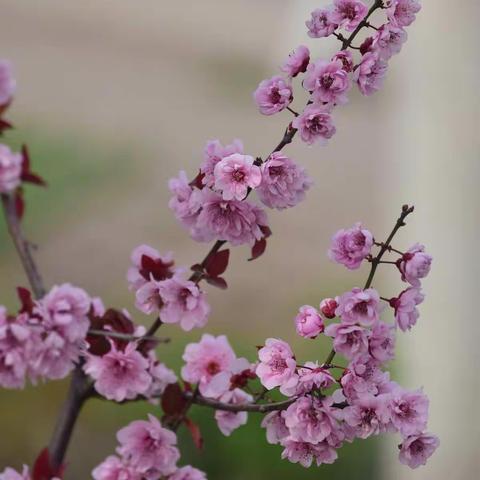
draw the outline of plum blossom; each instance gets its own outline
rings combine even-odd
[[[395,327],[380,321],[373,326],[371,334],[369,338],[369,352],[372,357],[379,362],[383,363],[393,359],[395,355]]]
[[[323,389],[325,390],[331,387],[336,381],[330,372],[318,365],[318,362],[308,362],[304,363],[304,367],[299,367],[298,372],[299,377],[298,382],[295,388],[295,395],[307,394],[308,393],[315,389]]]
[[[16,88],[16,82],[13,76],[12,69],[10,62],[1,58],[0,63],[0,107],[2,107],[9,103],[12,98]]]
[[[338,305],[335,299],[331,298],[325,298],[327,299],[323,299],[320,303],[320,311],[324,317],[328,319],[332,319],[336,317],[335,312],[338,306]]]
[[[314,338],[324,331],[325,326],[323,321],[318,312],[315,308],[307,305],[303,305],[305,306],[300,307],[299,312],[295,319],[296,330],[298,335],[307,338]]]
[[[154,358],[154,353],[153,349],[150,353],[151,356],[148,371],[151,377],[151,383],[149,389],[145,393],[145,397],[157,397],[161,395],[169,384],[177,383],[177,377],[173,371],[165,366],[165,365]]]
[[[422,465],[425,465],[428,459],[435,451],[438,447],[440,443],[439,439],[434,435],[427,433],[421,433],[423,434],[414,435],[407,437],[399,447],[400,448],[399,459],[401,463],[407,465],[411,468],[414,469]]]
[[[304,88],[312,93],[312,97],[314,101],[321,103],[344,104],[347,100],[346,93],[350,87],[350,82],[348,74],[343,68],[343,63],[340,61],[330,61],[319,60],[310,64],[307,69],[303,83]]]
[[[331,15],[331,20],[347,31],[353,31],[357,27],[367,14],[368,9],[363,1],[355,0],[334,0],[333,4],[334,8]]]
[[[292,127],[298,130],[301,138],[304,142],[310,145],[316,142],[325,145],[330,138],[336,133],[336,129],[333,124],[330,105],[325,105],[311,104],[306,107],[300,115],[293,120]]]
[[[7,194],[16,189],[21,184],[21,178],[23,158],[21,154],[12,152],[8,145],[0,144],[0,193]]]
[[[254,158],[250,156],[236,153],[224,158],[216,164],[214,171],[215,183],[215,189],[222,192],[222,196],[224,200],[243,200],[246,196],[249,188],[255,188],[259,186],[262,180],[261,171],[259,167],[254,164]]]
[[[387,8],[386,12],[388,17],[391,22],[400,27],[410,26],[414,21],[417,13],[421,10],[421,6],[419,0],[388,0],[386,3]]]
[[[287,459],[293,463],[299,463],[306,468],[310,467],[314,460],[319,467],[322,464],[333,464],[338,457],[337,450],[325,441],[315,444],[287,439],[281,444],[285,447],[282,453],[282,459]]]
[[[117,432],[117,438],[120,444],[117,451],[128,463],[138,471],[150,475],[146,478],[156,478],[174,473],[180,455],[176,445],[177,441],[175,433],[162,427],[158,419],[152,415],[148,415],[148,421],[138,420],[131,423]],[[155,475],[150,476],[153,472]]]
[[[265,115],[272,115],[285,109],[290,104],[293,99],[292,88],[290,84],[285,79],[280,76],[276,76],[262,81],[254,93],[254,99],[261,113]]]
[[[336,298],[338,306],[335,312],[341,319],[343,324],[360,324],[364,326],[372,326],[379,320],[379,316],[383,306],[380,302],[380,297],[378,292],[374,289],[370,288],[363,290],[359,288],[353,288],[351,291],[347,292]]]
[[[329,258],[334,261],[345,266],[351,270],[358,269],[363,261],[370,253],[373,246],[373,236],[370,231],[362,227],[361,223],[356,223],[352,228],[346,229],[342,229],[336,232],[332,239],[330,248],[328,252]]]
[[[343,69],[344,70],[349,73],[353,71],[354,65],[353,57],[351,52],[347,50],[342,50],[338,52],[331,58],[331,62],[339,61],[342,63]]]
[[[127,464],[121,459],[114,455],[108,457],[92,471],[92,478],[95,480],[141,480],[143,475]]]
[[[206,474],[199,470],[190,466],[184,466],[175,471],[167,480],[207,480]]]
[[[295,206],[305,198],[306,192],[312,184],[312,180],[308,176],[304,168],[300,166],[280,152],[273,152],[263,164],[261,168],[262,174],[262,182],[256,191],[262,203],[271,208],[282,209]]]
[[[419,313],[416,306],[422,303],[425,297],[420,288],[416,287],[410,287],[401,292],[399,296],[390,300],[391,305],[395,311],[395,320],[398,327],[404,332],[412,328],[416,323],[419,316]]]
[[[299,45],[295,50],[291,52],[288,58],[284,63],[281,68],[282,71],[286,73],[290,77],[296,77],[300,73],[305,72],[309,63],[310,59],[310,53],[309,48],[303,45]]]
[[[388,66],[386,61],[381,58],[377,52],[367,52],[362,58],[361,62],[356,70],[354,71],[353,78],[357,84],[362,94],[368,96],[373,94],[381,88]]]
[[[374,49],[378,52],[380,58],[386,60],[390,59],[393,55],[398,54],[401,50],[402,46],[406,41],[408,36],[406,31],[401,27],[395,26],[394,24],[386,23],[376,33],[373,40],[372,47]]]
[[[202,183],[206,186],[212,188],[215,183],[214,171],[215,167],[222,159],[234,154],[243,154],[244,150],[243,143],[236,138],[232,143],[225,146],[222,145],[219,140],[214,140],[208,141],[204,149],[204,159],[200,170],[203,175]]]
[[[83,370],[95,380],[94,386],[96,391],[107,399],[120,402],[126,399],[132,399],[147,392],[151,385],[152,381],[152,377],[148,372],[149,362],[142,354],[137,351],[137,345],[132,342],[128,343],[123,351],[117,348],[114,342],[111,342],[111,350],[103,356],[89,355]]]
[[[266,429],[267,442],[271,444],[277,444],[287,437],[289,436],[289,431],[285,424],[284,411],[274,411],[269,413],[264,417],[262,421],[261,426]]]
[[[325,330],[325,335],[333,337],[333,346],[335,351],[343,355],[350,360],[354,359],[366,353],[368,349],[368,340],[369,332],[363,327],[355,325],[335,324],[330,324]]]
[[[394,390],[392,394],[388,405],[393,426],[399,431],[404,438],[412,435],[421,433],[427,427],[429,400],[421,390],[410,392],[399,387]]]
[[[332,34],[338,26],[338,25],[333,22],[331,18],[332,14],[331,6],[327,8],[323,8],[315,9],[311,14],[311,18],[305,22],[308,29],[307,33],[309,37],[314,38],[319,38],[326,37]]]
[[[0,473],[0,480],[31,480],[31,478],[28,466],[24,465],[21,473],[9,467],[7,467],[4,471]],[[54,480],[56,479],[51,479]]]
[[[225,436],[229,436],[236,429],[242,425],[247,424],[248,416],[247,412],[233,412],[218,410],[215,413],[215,419],[220,430]],[[242,390],[238,388],[226,392],[220,397],[220,401],[227,404],[240,405],[252,402],[253,397]]]
[[[431,268],[432,258],[429,254],[425,253],[425,247],[422,245],[417,243],[410,248],[402,257],[397,264],[402,276],[402,280],[409,283],[415,287],[420,287],[420,279],[425,278],[428,274]]]
[[[265,341],[265,346],[260,349],[258,353],[260,362],[257,366],[256,373],[264,387],[270,390],[276,387],[280,387],[280,392],[284,393],[296,385],[298,381],[298,376],[296,373],[296,361],[293,353],[289,345],[282,340],[270,338]]]

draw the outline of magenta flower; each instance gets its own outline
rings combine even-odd
[[[236,138],[232,143],[224,147],[219,140],[214,140],[208,141],[204,149],[204,159],[200,169],[204,176],[202,182],[206,186],[212,188],[215,182],[214,171],[216,164],[224,158],[236,153],[243,154],[244,150],[243,143]]]
[[[220,430],[225,436],[230,436],[231,433],[242,425],[246,425],[248,418],[247,412],[232,412],[217,410],[215,413],[215,419]],[[220,397],[220,401],[227,404],[240,405],[252,402],[253,397],[237,387],[233,390],[227,391]]]
[[[333,346],[336,352],[343,355],[350,360],[357,358],[368,351],[368,340],[369,332],[363,327],[355,325],[336,324],[332,324],[326,327],[325,332],[326,335],[334,338],[333,342]]]
[[[388,67],[387,62],[380,58],[379,54],[376,52],[367,52],[362,58],[361,63],[359,64],[354,72],[354,81],[356,81],[362,94],[368,96],[373,94],[381,88]]]
[[[410,26],[414,21],[417,13],[421,10],[421,6],[419,0],[387,0],[387,8],[386,12],[389,19],[392,23],[400,27]]]
[[[333,62],[340,61],[342,64],[342,68],[348,73],[352,72],[354,67],[354,63],[352,53],[348,50],[342,50],[338,52],[331,58],[332,63]]]
[[[254,99],[261,113],[265,115],[272,115],[285,109],[290,104],[293,99],[292,89],[291,85],[280,76],[275,76],[273,77],[262,81],[254,93]]]
[[[395,327],[380,321],[373,326],[369,340],[369,352],[372,357],[380,363],[384,363],[394,358],[395,354]]]
[[[2,59],[0,62],[0,107],[7,105],[11,100],[15,92],[16,86],[16,82],[13,76],[12,69],[10,62]]]
[[[289,436],[289,431],[285,424],[284,411],[274,411],[267,414],[262,421],[261,426],[266,429],[266,434],[267,442],[271,444],[277,444]]]
[[[141,480],[143,475],[128,465],[121,459],[114,455],[108,457],[92,471],[92,478],[95,480]]]
[[[342,324],[360,324],[364,326],[371,326],[379,320],[379,316],[383,306],[380,302],[380,297],[377,291],[371,288],[364,290],[358,288],[354,288],[350,291],[346,292],[336,299],[338,306],[335,312],[337,316],[341,317]]]
[[[184,466],[175,471],[169,478],[168,480],[207,480],[206,474],[199,470],[190,466]]]
[[[320,311],[326,319],[332,319],[336,317],[335,312],[338,306],[338,305],[335,299],[331,298],[326,298],[321,301],[319,307],[320,307]]]
[[[411,287],[401,292],[398,298],[394,298],[389,301],[395,310],[395,320],[398,327],[404,332],[412,328],[416,323],[419,316],[419,313],[416,306],[424,301],[424,296],[420,288],[415,287]]]
[[[284,393],[296,385],[298,381],[298,376],[296,373],[296,361],[293,353],[289,345],[282,340],[270,338],[265,341],[265,346],[261,348],[258,352],[260,362],[257,366],[256,373],[264,387],[270,390],[276,387],[280,387],[280,392]]]
[[[301,114],[292,121],[292,126],[299,131],[301,139],[305,142],[310,145],[318,141],[320,144],[325,145],[330,138],[336,133],[336,129],[332,122],[331,111],[331,106],[327,105],[323,105],[311,104],[305,108]]]
[[[353,31],[365,17],[368,11],[368,9],[364,2],[357,0],[334,0],[333,4],[334,8],[331,15],[331,20],[347,31]]]
[[[21,154],[12,152],[8,145],[0,144],[0,193],[7,194],[13,191],[20,185],[23,159]]]
[[[391,421],[393,425],[401,434],[404,438],[416,434],[423,432],[427,425],[429,401],[421,390],[410,392],[397,387],[393,392],[388,405],[390,411]]]
[[[306,173],[305,169],[280,152],[274,152],[268,158],[261,167],[262,175],[262,181],[256,192],[263,203],[270,208],[283,209],[294,206],[299,203],[305,198],[306,192],[313,183]]]
[[[0,480],[31,480],[31,478],[28,466],[24,465],[21,473],[20,473],[13,469],[9,467],[7,467],[4,471],[0,473]],[[51,479],[54,480],[56,479]]]
[[[310,59],[310,53],[309,48],[303,45],[299,45],[295,50],[291,52],[288,58],[284,63],[281,68],[282,71],[286,73],[290,77],[296,77],[300,73],[305,72],[309,63]]]
[[[353,270],[359,268],[363,260],[370,254],[373,244],[373,236],[369,230],[362,228],[361,223],[356,223],[352,228],[340,230],[333,236],[328,254],[330,259],[338,263],[345,265],[348,269]]]
[[[390,23],[386,23],[376,33],[373,40],[372,47],[374,49],[378,52],[379,57],[384,60],[390,59],[393,55],[398,54],[401,50],[402,46],[406,41],[408,36],[406,31],[402,28]]]
[[[407,465],[411,468],[414,469],[422,465],[425,465],[428,459],[435,451],[438,447],[440,443],[439,439],[434,435],[427,433],[423,433],[418,435],[413,435],[405,439],[399,447],[400,448],[399,459],[401,463]]]
[[[222,192],[222,196],[224,200],[243,200],[246,196],[249,188],[255,188],[259,186],[262,180],[261,169],[256,165],[254,165],[254,158],[250,156],[236,153],[224,158],[216,164],[214,171],[215,183],[215,189]]]
[[[319,60],[310,64],[307,69],[303,83],[303,87],[307,90],[312,93],[313,100],[320,103],[343,104],[347,102],[346,92],[350,89],[350,82],[348,74],[344,69],[341,61],[330,61]]]
[[[420,279],[425,278],[429,273],[431,266],[432,258],[429,254],[425,253],[425,247],[422,245],[417,243],[410,248],[401,258],[397,264],[402,276],[402,280],[409,283],[415,287],[420,287]]]
[[[332,16],[332,10],[329,6],[329,8],[321,8],[314,10],[311,14],[311,19],[307,20],[305,23],[308,29],[308,36],[312,38],[319,38],[326,37],[332,34],[338,26],[338,25],[333,22],[331,18]]]
[[[333,464],[338,457],[336,449],[328,444],[326,441],[315,444],[300,441],[296,441],[288,439],[281,443],[284,447],[282,454],[282,459],[287,459],[293,463],[299,463],[306,468],[310,467],[314,460],[319,467],[322,464]]]
[[[176,446],[177,439],[175,433],[162,427],[158,419],[152,415],[148,415],[149,421],[134,421],[117,432],[117,438],[120,444],[117,450],[119,454],[123,456],[132,467],[141,472],[156,473],[155,478],[171,474],[175,471],[177,462],[179,458],[179,452]]]
[[[316,338],[319,334],[323,332],[325,327],[324,323],[317,310],[313,307],[307,305],[300,307],[299,312],[295,319],[296,330],[298,335],[307,338]]]
[[[137,345],[132,342],[128,343],[123,351],[118,349],[114,342],[110,342],[111,347],[109,352],[102,356],[88,355],[86,363],[83,370],[95,380],[94,386],[96,391],[107,399],[120,402],[126,399],[132,399],[147,392],[151,385],[152,380],[151,376],[148,372],[149,362],[142,354],[137,351]]]

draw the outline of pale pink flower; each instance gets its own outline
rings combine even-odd
[[[391,22],[401,27],[409,26],[414,22],[417,13],[421,10],[421,6],[419,0],[387,0],[387,8],[386,12],[388,17]]]
[[[303,87],[312,93],[313,100],[319,103],[343,104],[347,102],[346,92],[350,89],[350,82],[348,74],[343,68],[343,63],[340,61],[332,61],[319,60],[310,64],[307,69],[303,83]]]
[[[149,362],[142,354],[137,351],[137,345],[133,342],[128,343],[124,350],[117,349],[115,342],[110,342],[111,347],[109,352],[102,356],[88,355],[87,360],[84,366],[84,371],[95,380],[94,386],[96,391],[107,399],[120,402],[126,399],[132,399],[140,395],[145,394],[150,387],[152,382],[151,376],[148,372]]]
[[[305,198],[306,192],[313,183],[306,173],[305,169],[280,152],[273,152],[263,164],[261,168],[262,174],[262,181],[257,191],[260,200],[267,206],[271,208],[282,209],[295,206]]]
[[[299,375],[298,383],[291,395],[300,395],[309,393],[313,390],[325,390],[331,387],[336,381],[329,371],[319,366],[317,362],[306,362],[303,367],[298,368],[298,377]]]
[[[401,292],[399,296],[390,300],[391,305],[395,311],[395,320],[398,327],[404,332],[412,328],[416,323],[419,316],[419,313],[416,306],[422,303],[425,297],[420,288],[416,287],[410,287]]]
[[[434,435],[427,433],[423,433],[418,435],[413,435],[405,439],[399,447],[400,448],[399,459],[401,463],[407,465],[411,468],[414,469],[422,465],[425,465],[428,459],[435,451],[438,447],[440,443],[439,439]]]
[[[160,311],[160,318],[165,323],[179,323],[184,331],[189,331],[194,327],[201,328],[207,323],[210,307],[206,300],[206,296],[193,281],[183,279],[179,276],[175,276],[171,278],[158,283],[158,291],[162,300],[163,305]]]
[[[327,8],[323,8],[315,9],[311,14],[311,19],[307,20],[305,23],[308,29],[307,33],[309,37],[314,38],[319,38],[326,37],[332,34],[338,26],[336,23],[332,22],[331,16],[332,12],[331,6]]]
[[[350,360],[357,358],[368,351],[368,341],[369,331],[362,327],[356,325],[332,324],[325,329],[325,335],[329,336],[334,338],[333,342],[333,346],[336,352],[341,354]]]
[[[9,103],[12,98],[16,88],[16,82],[13,76],[12,69],[10,62],[1,58],[0,63],[0,106],[4,106]]]
[[[338,306],[335,312],[337,316],[341,317],[342,324],[360,324],[363,326],[372,326],[379,320],[379,316],[383,306],[380,301],[379,293],[374,289],[371,288],[363,290],[359,288],[355,288],[347,292],[336,298]]]
[[[380,321],[373,326],[371,334],[369,338],[369,352],[371,356],[381,363],[383,363],[393,359],[395,355],[395,327]]]
[[[0,144],[0,193],[7,194],[16,189],[21,184],[21,178],[23,158],[21,154],[12,152],[8,145]]]
[[[7,467],[4,471],[0,473],[0,480],[31,480],[31,478],[28,466],[24,465],[21,473],[9,467]]]
[[[401,388],[396,388],[390,396],[390,400],[388,405],[393,426],[399,431],[404,438],[409,436],[423,432],[427,425],[429,401],[427,397],[423,394],[422,390],[412,391],[408,391]]]
[[[432,258],[429,254],[425,253],[425,247],[422,245],[417,243],[410,248],[402,257],[397,264],[402,276],[402,280],[409,283],[413,286],[418,287],[420,286],[420,279],[425,278],[430,271],[432,260]]]
[[[206,474],[199,470],[190,466],[184,466],[175,471],[167,480],[207,480]]]
[[[151,384],[149,388],[144,395],[147,397],[159,397],[164,391],[169,384],[177,383],[177,377],[173,371],[165,366],[164,364],[156,360],[155,357],[154,351],[151,351],[150,356],[150,364],[148,371],[151,377]]]
[[[367,14],[368,8],[363,1],[355,0],[334,0],[333,4],[334,8],[331,15],[331,20],[347,31],[353,31],[357,27]]]
[[[135,296],[135,305],[137,309],[146,314],[149,315],[153,313],[158,313],[161,309],[163,305],[163,301],[160,294],[160,282],[154,281],[156,280],[152,280],[145,283],[136,291]]]
[[[386,23],[376,33],[373,39],[372,48],[378,52],[380,58],[386,60],[390,59],[393,55],[398,54],[401,50],[402,46],[406,41],[408,36],[406,31],[402,28],[390,23]]]
[[[325,298],[327,299],[323,299],[320,303],[320,310],[324,317],[328,319],[332,319],[336,317],[335,312],[338,306],[338,305],[335,299],[331,298]]]
[[[117,451],[128,463],[138,471],[151,473],[152,469],[157,474],[154,478],[172,474],[176,469],[176,464],[180,455],[176,445],[177,441],[175,433],[162,427],[158,419],[152,415],[148,415],[149,421],[134,421],[117,432],[117,438],[120,444]]]
[[[246,196],[249,188],[255,188],[259,186],[262,180],[261,169],[256,165],[254,165],[254,158],[248,155],[244,155],[236,153],[224,158],[216,164],[214,171],[215,183],[215,189],[222,192],[222,196],[224,200],[243,200]]]
[[[254,93],[254,99],[261,113],[265,115],[272,115],[285,109],[290,104],[293,99],[292,88],[290,84],[285,79],[280,76],[276,76],[262,81]]]
[[[319,334],[323,332],[325,327],[323,320],[320,316],[315,308],[307,305],[303,305],[305,306],[300,307],[299,312],[295,319],[296,332],[299,335],[306,338],[316,338]]]
[[[314,460],[319,467],[322,464],[333,464],[338,457],[337,450],[325,441],[315,444],[287,439],[281,444],[285,447],[282,453],[282,459],[287,459],[293,463],[300,463],[303,467],[307,468],[311,466]]]
[[[266,429],[267,442],[271,444],[277,444],[287,437],[289,436],[289,431],[285,424],[284,411],[274,411],[267,414],[262,421],[261,426]]]
[[[256,373],[264,387],[270,390],[276,387],[280,387],[280,392],[286,394],[285,391],[295,386],[298,381],[298,376],[296,373],[296,361],[293,353],[288,343],[278,339],[270,338],[265,341],[265,346],[261,348],[258,352],[260,362],[257,366]]]
[[[224,158],[236,153],[243,154],[244,150],[243,144],[240,140],[236,139],[230,144],[223,147],[219,140],[214,140],[208,141],[204,149],[204,159],[200,169],[202,174],[204,175],[202,182],[205,186],[212,188],[215,182],[214,171],[216,164]]]
[[[388,66],[386,61],[380,58],[378,52],[366,52],[361,61],[354,72],[353,80],[357,83],[362,94],[368,96],[373,94],[381,88]]]
[[[303,45],[299,45],[295,50],[291,52],[288,58],[284,63],[281,68],[282,71],[286,73],[290,77],[296,77],[300,73],[305,72],[309,63],[310,59],[310,53],[309,48]]]
[[[349,50],[342,50],[338,52],[331,58],[332,62],[336,61],[340,61],[342,63],[343,69],[344,70],[349,73],[353,71],[354,66],[354,62],[352,54]]]
[[[138,472],[115,455],[112,455],[108,457],[92,471],[92,476],[94,480],[142,480],[142,473]]]
[[[330,138],[336,133],[336,129],[333,124],[330,105],[325,105],[311,104],[306,107],[300,115],[293,120],[292,126],[299,131],[300,136],[303,141],[310,145],[318,141],[320,144],[325,145]]]
[[[247,412],[233,412],[218,410],[215,413],[215,419],[220,430],[225,436],[229,436],[234,430],[247,423],[248,417]],[[253,397],[237,387],[233,390],[227,391],[220,397],[220,401],[227,404],[240,405],[252,402]]]

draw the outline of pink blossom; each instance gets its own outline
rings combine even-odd
[[[103,356],[89,355],[83,370],[95,380],[94,386],[96,391],[107,399],[114,400],[120,402],[126,399],[132,399],[146,392],[151,385],[152,379],[147,370],[149,366],[149,361],[137,351],[137,345],[132,342],[128,343],[124,351],[117,349],[115,343],[111,341],[111,350]]]
[[[354,65],[353,57],[351,52],[348,50],[342,50],[338,52],[331,58],[331,62],[340,61],[342,64],[343,70],[349,73],[353,71]]]
[[[329,371],[320,366],[315,362],[306,362],[303,367],[298,368],[298,372],[299,378],[298,383],[295,388],[295,395],[298,395],[310,393],[313,389],[321,390],[325,390],[331,387],[335,383],[335,379]]]
[[[353,288],[350,292],[346,292],[336,299],[338,306],[335,312],[341,319],[343,324],[360,324],[364,326],[372,326],[379,320],[379,316],[383,306],[380,302],[380,297],[377,291],[371,288],[363,290],[359,288]]]
[[[305,198],[306,192],[312,184],[312,180],[308,176],[304,168],[300,166],[280,152],[273,152],[263,164],[261,168],[262,174],[262,180],[261,185],[257,188],[257,193],[262,203],[271,208],[282,209],[294,206],[299,203]]]
[[[190,466],[184,466],[175,471],[167,480],[207,480],[206,474],[199,470]]]
[[[164,364],[155,359],[154,351],[151,351],[150,365],[148,371],[151,377],[151,383],[149,389],[143,394],[147,397],[157,397],[161,395],[169,384],[177,383],[177,377],[173,371],[165,366]]]
[[[362,94],[368,96],[373,94],[380,89],[383,83],[383,80],[386,74],[388,65],[379,55],[377,52],[367,52],[362,58],[361,62],[357,67],[354,73],[354,81],[356,81]]]
[[[439,439],[434,435],[427,433],[423,433],[418,435],[413,435],[405,439],[399,447],[400,448],[399,459],[401,463],[407,465],[411,468],[414,469],[422,465],[425,465],[428,459],[435,451],[438,447],[440,443]]]
[[[369,230],[362,228],[361,223],[356,223],[352,228],[340,230],[333,236],[328,254],[329,258],[336,262],[344,265],[351,270],[358,269],[365,258],[370,254],[373,244],[373,236]]]
[[[399,296],[390,300],[390,304],[395,308],[395,320],[398,327],[404,332],[412,328],[416,323],[419,316],[419,313],[416,306],[423,302],[424,296],[420,288],[416,287],[410,287],[401,292]]]
[[[246,196],[249,188],[255,188],[259,186],[262,180],[261,171],[257,165],[254,165],[254,158],[250,156],[236,153],[224,158],[216,164],[214,171],[215,183],[215,189],[221,191],[224,200],[243,200]]]
[[[0,193],[7,194],[16,189],[21,184],[21,178],[23,158],[21,154],[12,152],[8,145],[0,144]]]
[[[108,457],[92,471],[92,476],[94,480],[142,480],[142,474],[131,467],[115,455],[112,455]]]
[[[282,340],[270,338],[265,341],[265,346],[260,349],[258,353],[260,361],[256,369],[256,373],[264,387],[270,390],[276,387],[280,387],[280,392],[286,394],[285,391],[295,386],[298,381],[298,377],[296,373],[296,361],[293,353],[289,345]]]
[[[201,168],[201,172],[204,176],[202,181],[205,186],[212,188],[215,182],[214,171],[216,164],[224,158],[236,153],[243,154],[244,150],[243,143],[236,138],[232,143],[224,147],[219,140],[214,140],[208,141],[204,149],[204,159]]]
[[[298,335],[307,338],[316,338],[319,334],[323,332],[325,327],[324,323],[322,319],[315,308],[307,305],[303,305],[305,306],[300,307],[299,312],[295,319],[296,330]]]
[[[248,368],[250,364],[244,359],[237,359],[226,337],[222,336],[214,337],[208,334],[204,334],[199,343],[192,343],[187,345],[182,358],[186,363],[182,369],[181,374],[183,379],[188,382],[199,385],[200,392],[203,396],[217,398],[223,394],[229,389],[231,376]]]
[[[240,201],[234,200],[226,201],[219,195],[213,192],[205,192],[203,207],[198,220],[198,226],[210,240],[214,239],[228,241],[234,246],[244,244],[252,245],[258,240],[262,239],[264,235],[262,231],[261,227],[266,227],[268,223],[266,215],[264,211],[255,205],[247,201]]]
[[[200,328],[204,326],[207,322],[210,311],[210,307],[207,302],[205,293],[201,291],[195,283],[189,280],[185,280],[179,276],[175,276],[171,278],[158,283],[158,291],[162,300],[163,305],[160,311],[160,318],[165,323],[180,323],[183,330],[188,331],[195,327]]]
[[[325,330],[325,334],[328,336],[334,337],[333,346],[336,352],[344,355],[347,359],[351,360],[356,358],[367,352],[368,348],[368,331],[363,327],[354,325],[336,324],[330,324]]]
[[[289,436],[289,431],[285,424],[284,411],[274,411],[267,414],[262,421],[261,426],[266,429],[267,442],[271,444],[278,444],[284,439]]]
[[[301,139],[305,142],[310,145],[318,141],[320,144],[325,145],[330,138],[336,133],[336,129],[332,121],[331,110],[331,106],[325,105],[311,104],[306,107],[300,115],[293,120],[292,126],[299,131]]]
[[[154,478],[156,478],[173,473],[180,455],[175,445],[177,441],[175,433],[170,430],[163,428],[157,418],[152,415],[148,415],[149,421],[134,421],[117,432],[117,438],[120,444],[117,450],[127,461],[131,465],[138,471],[151,473],[152,469],[157,474]]]
[[[295,50],[291,52],[288,58],[284,63],[281,68],[282,71],[286,73],[290,77],[296,77],[300,73],[305,72],[309,63],[310,59],[310,53],[309,48],[303,45],[299,45]]]
[[[332,319],[336,317],[335,312],[338,306],[338,305],[335,299],[331,298],[325,298],[327,299],[323,299],[320,303],[320,310],[324,317],[328,319]]]
[[[285,109],[290,104],[293,99],[292,89],[291,85],[280,76],[275,76],[273,77],[262,81],[254,93],[254,99],[261,113],[265,115],[272,115]]]
[[[397,388],[392,392],[388,406],[393,426],[399,431],[404,438],[412,435],[421,433],[427,427],[429,400],[421,390],[415,391],[408,391],[401,388]]]
[[[218,410],[215,413],[215,419],[220,430],[225,436],[229,436],[234,430],[247,423],[248,416],[247,412],[233,412]],[[220,397],[220,401],[227,404],[240,405],[252,402],[253,397],[237,387],[233,390],[227,391]]]
[[[159,312],[164,304],[160,294],[160,283],[154,280],[145,283],[136,291],[135,296],[135,305],[137,309],[144,313],[148,315]]]
[[[334,5],[334,9],[331,15],[331,20],[348,31],[354,31],[356,28],[365,17],[368,11],[368,9],[364,2],[357,0],[334,0],[333,5]]]
[[[347,100],[346,93],[350,87],[350,81],[347,72],[343,69],[343,65],[341,61],[330,61],[319,60],[310,64],[307,69],[303,83],[304,88],[311,92],[313,100],[320,103],[344,104]]]
[[[13,469],[9,467],[7,467],[4,471],[0,473],[0,480],[31,480],[31,478],[28,466],[24,465],[21,473],[20,473]],[[51,479],[54,480],[56,479]]]
[[[287,459],[293,463],[300,463],[303,467],[307,468],[311,466],[314,460],[319,467],[322,464],[333,464],[338,457],[336,450],[325,441],[315,444],[311,444],[306,442],[290,440],[289,439],[282,442],[284,449],[282,453],[282,459]]]
[[[326,37],[332,34],[338,26],[331,19],[332,10],[329,6],[329,8],[323,8],[315,9],[311,14],[311,19],[307,20],[305,23],[308,29],[308,36],[312,38],[319,38]]]
[[[432,258],[429,254],[425,253],[425,247],[422,245],[417,243],[410,248],[402,257],[398,262],[398,267],[401,273],[403,281],[407,282],[416,287],[420,287],[420,279],[425,278],[429,273],[431,266]]]
[[[393,359],[395,355],[395,327],[380,321],[373,326],[369,341],[369,352],[371,356],[381,363],[383,363]]]
[[[393,55],[398,54],[401,50],[402,46],[406,41],[408,36],[406,31],[402,28],[390,23],[386,23],[376,33],[373,40],[372,48],[378,52],[380,58],[386,60],[390,59]]]
[[[10,62],[2,59],[0,62],[0,106],[4,106],[9,103],[12,98],[16,88],[16,82],[13,76],[12,69]]]
[[[391,22],[401,27],[409,26],[414,22],[417,13],[421,10],[421,6],[418,0],[387,0],[387,8],[386,12],[388,17]]]

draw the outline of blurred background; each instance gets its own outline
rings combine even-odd
[[[409,40],[400,55],[393,58],[384,88],[370,99],[352,92],[350,103],[336,111],[337,134],[326,148],[293,144],[286,151],[304,165],[316,182],[304,203],[287,212],[269,212],[273,235],[265,257],[248,264],[248,248],[235,248],[227,274],[228,292],[207,288],[213,312],[206,331],[214,334],[227,333],[237,353],[255,358],[255,347],[272,334],[290,341],[300,359],[324,358],[328,343],[305,341],[295,336],[292,321],[299,305],[312,304],[365,281],[366,269],[353,273],[329,263],[326,254],[332,232],[361,220],[380,238],[390,230],[403,203],[415,204],[417,210],[394,243],[401,250],[420,240],[435,257],[431,275],[423,284],[428,297],[416,328],[398,339],[398,359],[392,366],[394,377],[410,389],[423,386],[431,401],[430,430],[440,435],[441,447],[426,467],[413,471],[397,463],[396,437],[377,438],[343,447],[336,465],[307,469],[280,460],[281,448],[267,444],[257,416],[225,441],[212,420],[212,412],[195,409],[193,416],[200,423],[205,439],[204,453],[198,454],[186,432],[181,432],[182,461],[206,470],[211,480],[347,478],[390,479],[470,479],[479,474],[478,339],[477,301],[479,270],[477,237],[479,217],[479,62],[476,27],[480,14],[478,1],[423,0],[423,10],[408,30]],[[318,56],[329,57],[337,46],[334,40],[309,40],[304,24],[312,9],[327,4],[326,0],[186,0],[175,2],[163,0],[0,0],[0,56],[14,62],[19,91],[8,117],[19,129],[6,137],[11,146],[29,143],[33,165],[49,182],[48,190],[28,188],[25,227],[28,237],[39,246],[36,255],[47,284],[69,281],[104,299],[107,305],[128,308],[140,323],[150,320],[136,312],[125,279],[132,247],[147,242],[161,251],[174,249],[177,262],[188,266],[203,257],[209,246],[192,242],[168,210],[167,180],[183,168],[191,177],[197,171],[205,141],[217,137],[225,143],[241,137],[249,154],[264,156],[277,144],[289,119],[287,112],[268,118],[258,114],[250,96],[261,79],[273,75],[290,50],[303,42]],[[0,467],[30,463],[47,443],[67,382],[54,382],[21,392],[0,390]],[[69,452],[67,479],[87,479],[93,467],[114,450],[116,429],[156,408],[143,405],[116,406],[92,400],[84,409]],[[27,284],[4,227],[0,221],[0,303],[16,309],[14,286]],[[178,373],[184,344],[200,339],[201,331],[183,334],[167,326],[163,332],[175,341],[160,348],[159,356]],[[386,268],[376,278],[375,285],[387,297],[401,291],[397,273]]]

